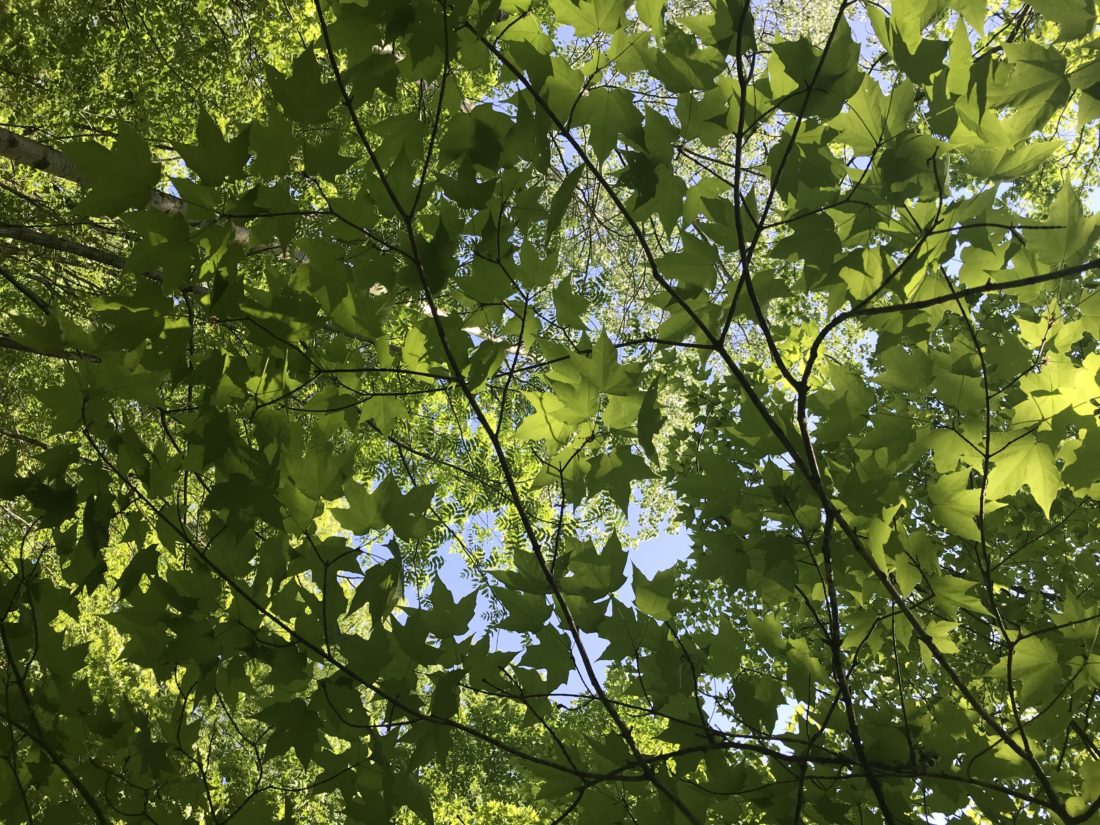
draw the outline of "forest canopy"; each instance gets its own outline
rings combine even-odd
[[[1100,820],[1100,219],[1100,32],[1092,0],[251,0],[0,0],[0,730],[0,823],[438,823],[444,825],[791,823],[1081,823]]]

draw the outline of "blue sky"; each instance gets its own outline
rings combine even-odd
[[[629,567],[637,569],[648,578],[688,557],[691,550],[690,539],[685,529],[674,532],[663,531],[654,538],[640,542],[638,546],[628,552]],[[440,550],[444,562],[439,572],[441,582],[449,588],[456,600],[470,594],[475,588],[474,580],[464,575],[468,565],[461,553],[449,546]],[[515,632],[496,630],[492,639],[495,648],[520,652],[523,648],[522,636]],[[470,631],[480,637],[488,628],[483,616],[488,606],[485,597],[481,595]],[[616,597],[627,605],[633,605],[632,569],[627,569],[627,583],[617,592]],[[584,634],[586,648],[595,659],[607,644],[594,634]],[[584,683],[575,670],[561,690],[566,693],[579,693],[585,690]],[[638,513],[633,506],[627,531],[638,531]],[[406,592],[406,601],[416,604],[417,592],[411,586]],[[601,676],[605,670],[600,667]]]

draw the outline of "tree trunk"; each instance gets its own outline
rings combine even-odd
[[[86,182],[80,175],[71,159],[58,150],[0,127],[0,156],[5,157],[21,165],[72,181],[82,187],[86,186]],[[156,210],[171,214],[186,214],[186,202],[175,196],[155,189],[150,192],[149,205]],[[234,240],[244,246],[250,246],[250,233],[246,227],[234,226]]]

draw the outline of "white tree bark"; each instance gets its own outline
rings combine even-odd
[[[0,156],[8,158],[18,164],[58,177],[69,180],[82,187],[87,185],[70,158],[58,150],[0,127]],[[150,192],[149,204],[152,208],[170,214],[186,215],[186,202],[178,197],[153,188]],[[250,246],[250,233],[246,227],[234,226],[234,239],[239,245]]]

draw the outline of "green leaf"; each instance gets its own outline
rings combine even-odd
[[[223,136],[221,130],[204,108],[200,112],[196,129],[196,145],[178,145],[177,150],[189,168],[197,173],[207,185],[218,185],[227,178],[235,178],[240,176],[247,158],[250,143],[248,129],[243,130],[234,140],[227,141]]]
[[[160,178],[160,169],[152,160],[148,146],[133,128],[123,124],[110,150],[97,143],[85,142],[70,144],[66,149],[88,191],[78,205],[78,210],[84,215],[117,215],[128,209],[144,207],[149,201]]]
[[[573,26],[576,36],[581,37],[589,36],[599,31],[612,33],[625,23],[625,17],[628,3],[624,0],[551,0],[551,7],[559,24]]]
[[[892,7],[890,21],[908,45],[913,46],[918,43],[924,30],[946,6],[946,0],[913,0],[913,2],[902,3]]]
[[[639,19],[659,36],[663,33],[664,27],[664,13],[667,6],[666,0],[639,0],[636,5],[638,15]]]
[[[500,117],[489,107],[480,107],[467,114],[460,115],[451,120],[440,144],[440,160],[445,164],[460,158],[469,160],[485,169],[497,170],[503,149],[503,145],[497,130],[502,126]]]
[[[498,625],[503,629],[518,632],[534,632],[544,627],[551,614],[551,608],[544,598],[533,598],[528,595],[517,593],[509,589],[502,588],[494,591],[496,597],[508,612],[508,617]]]
[[[400,561],[395,557],[367,569],[359,583],[355,587],[355,591],[348,608],[349,613],[353,614],[365,605],[369,605],[369,612],[373,623],[378,624],[391,615],[403,597],[404,587],[403,573]]]
[[[965,470],[944,475],[928,486],[928,492],[932,506],[932,514],[935,521],[963,539],[980,540],[980,534],[974,519],[978,516],[981,490],[967,488],[969,474]]]
[[[1038,0],[1030,4],[1036,11],[1059,25],[1060,33],[1060,40],[1073,40],[1095,34],[1097,22],[1097,10],[1094,0]]]
[[[266,751],[269,756],[277,756],[293,749],[300,763],[307,767],[314,761],[316,749],[321,742],[321,721],[300,697],[288,701],[275,703],[256,714],[256,718],[269,725],[272,731],[266,745]]]
[[[266,69],[267,80],[276,99],[288,117],[300,123],[315,124],[325,120],[329,112],[339,102],[339,92],[334,83],[322,80],[322,70],[310,50],[305,50],[294,60],[291,73],[288,77],[269,66]]]
[[[85,822],[101,819],[489,823],[832,823],[1081,818],[1099,792],[1089,701],[1100,687],[1095,519],[1100,490],[1100,342],[1093,121],[1100,111],[1095,2],[923,0],[871,3],[662,0],[358,0],[282,10],[230,0],[168,5],[21,0],[0,28],[2,128],[0,200],[0,627],[6,680],[0,820]],[[46,145],[58,134],[109,136],[54,153]],[[860,738],[875,777],[854,768]]]
[[[867,8],[868,18],[877,37],[899,68],[915,83],[923,85],[931,82],[931,78],[944,67],[949,45],[946,41],[924,39],[921,35],[926,21],[937,6],[941,6],[939,0],[919,0],[912,4],[899,4],[892,17],[887,18],[878,7]],[[900,12],[900,20],[895,20]]]
[[[550,238],[558,232],[567,209],[572,200],[585,168],[582,164],[577,164],[565,177],[553,196],[546,227],[546,238]]]
[[[626,556],[616,535],[612,535],[602,550],[597,551],[591,542],[581,542],[572,545],[569,551],[568,567],[569,575],[562,580],[561,586],[564,592],[584,597],[593,601],[613,593],[626,582],[625,571]]]
[[[775,43],[769,65],[769,80],[772,94],[779,109],[794,114],[827,119],[839,114],[846,100],[853,95],[864,80],[858,69],[859,48],[853,40],[847,21],[842,19],[837,26],[828,50],[824,52],[805,38],[792,42]]]
[[[603,455],[594,463],[593,470],[588,476],[589,488],[593,493],[600,490],[607,491],[624,514],[628,512],[631,496],[631,483],[649,477],[651,473],[642,458],[624,447],[619,447],[612,453]]]
[[[1032,635],[1012,644],[1010,655],[1001,658],[992,670],[992,675],[1002,678],[1010,678],[1021,681],[1020,701],[1031,702],[1036,698],[1045,694],[1050,684],[1060,682],[1062,668],[1055,646],[1044,637]]]
[[[1055,464],[1055,459],[1050,447],[1025,434],[994,456],[994,462],[987,481],[986,494],[992,500],[1007,498],[1017,493],[1026,485],[1032,496],[1048,518],[1051,506],[1062,485],[1060,474]]]
[[[652,579],[647,578],[636,566],[633,572],[632,586],[634,594],[634,606],[640,611],[660,621],[670,621],[675,615],[673,595],[678,575],[674,567],[656,573]]]
[[[159,556],[156,545],[149,545],[138,551],[117,580],[117,587],[120,595],[125,599],[138,584],[143,576],[151,576],[156,573]]]

